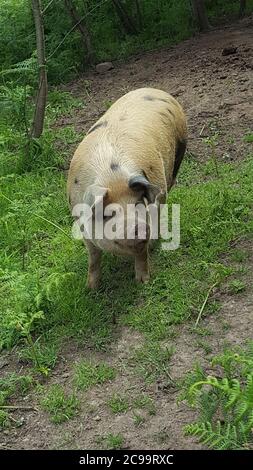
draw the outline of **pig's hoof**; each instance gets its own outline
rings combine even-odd
[[[146,283],[150,280],[150,276],[149,272],[136,272],[136,273],[135,277],[137,282],[140,283]]]
[[[87,287],[90,289],[97,289],[99,286],[99,278],[95,277],[90,277],[92,276],[88,277],[87,282]]]

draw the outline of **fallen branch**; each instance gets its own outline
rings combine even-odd
[[[212,291],[217,284],[217,281],[216,283],[212,285],[208,291],[208,292],[204,301],[199,312],[197,319],[195,323],[195,327],[197,327],[202,315],[207,302]]]
[[[18,409],[25,411],[30,411],[32,410],[38,412],[39,410],[37,408],[29,406],[15,405],[14,406],[10,405],[2,405],[1,404],[0,409],[15,410],[20,410]]]

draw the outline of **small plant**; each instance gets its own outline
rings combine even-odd
[[[9,426],[9,417],[8,413],[3,410],[0,409],[0,430],[1,430]]]
[[[114,101],[107,99],[109,100],[104,100],[104,102],[103,103],[107,111],[111,106],[112,106],[113,102]]]
[[[203,349],[206,355],[210,354],[211,352],[212,354],[212,347],[205,341],[201,339],[198,339],[196,342],[197,346]]]
[[[30,357],[35,367],[38,372],[44,375],[48,375],[50,369],[46,367],[40,362],[40,358],[37,353],[37,349],[33,340],[31,332],[33,328],[35,323],[39,321],[44,319],[44,311],[39,311],[28,314],[23,313],[25,312],[19,312],[13,313],[9,321],[9,326],[15,328],[19,335],[23,337],[24,341],[29,349],[30,353]]]
[[[122,435],[121,434],[117,434],[115,435],[111,433],[104,437],[107,449],[121,449],[123,445],[124,441],[124,439]]]
[[[153,399],[150,397],[146,395],[142,394],[133,401],[133,404],[134,408],[143,409],[147,410],[150,415],[155,415],[156,413],[155,405]]]
[[[219,366],[219,372],[222,368],[222,376],[207,376],[201,368],[198,368],[186,377],[184,387],[183,393],[180,397],[187,400],[190,405],[199,410],[199,417],[198,421],[185,427],[186,434],[197,436],[199,440],[210,448],[221,450],[229,449],[233,450],[249,448],[253,441],[253,343],[251,340],[245,349],[236,351],[230,350],[225,350],[223,354],[215,357],[212,361],[211,366]]]
[[[151,382],[155,380],[160,377],[166,377],[170,379],[169,370],[169,362],[173,353],[173,349],[168,347],[162,348],[158,342],[151,342],[153,343],[146,344],[141,348],[136,351],[134,359],[136,366],[137,370],[142,374],[147,381]]]
[[[242,281],[238,279],[234,279],[236,280],[232,280],[229,284],[229,291],[233,294],[237,294],[244,291],[246,288],[246,284]]]
[[[216,133],[212,136],[204,139],[204,141],[209,148],[210,146],[211,152],[211,159],[213,163],[215,170],[216,176],[219,177],[218,160],[217,156],[216,149],[218,142],[218,132],[214,132]]]
[[[247,143],[252,143],[253,141],[253,133],[249,133],[247,134],[243,137],[243,141]]]
[[[0,379],[0,407],[6,404],[6,400],[11,397],[17,394],[25,395],[31,386],[33,382],[32,376],[28,375],[19,376],[18,374],[13,373],[8,375],[4,378]]]
[[[75,376],[74,380],[77,387],[79,389],[85,390],[94,385],[98,384],[102,384],[107,381],[114,379],[116,374],[115,370],[107,364],[102,363],[95,365],[90,362],[86,361],[82,361],[75,366]]]
[[[45,397],[42,398],[41,403],[42,408],[50,414],[51,421],[56,424],[59,424],[72,418],[76,415],[79,407],[79,401],[74,394],[68,395],[65,393],[63,388],[59,385],[53,385],[48,391]]]
[[[136,427],[141,426],[145,421],[145,417],[141,415],[138,413],[134,413],[134,423]]]
[[[190,330],[191,332],[203,337],[207,336],[211,336],[213,334],[211,330],[207,328],[197,326],[197,327],[194,326],[190,328]]]
[[[248,257],[248,253],[244,250],[240,249],[234,249],[232,253],[231,252],[231,257],[232,261],[240,263],[244,262]]]
[[[118,413],[122,413],[126,412],[129,408],[129,405],[127,400],[125,397],[118,395],[120,394],[115,394],[110,398],[112,399],[108,400],[107,404],[113,413],[117,414]]]

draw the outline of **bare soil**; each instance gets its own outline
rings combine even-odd
[[[96,386],[81,395],[82,404],[80,412],[76,418],[58,426],[51,423],[47,414],[40,409],[14,412],[12,417],[25,419],[20,429],[14,427],[3,431],[0,437],[0,449],[88,449],[101,448],[101,436],[120,433],[124,438],[123,449],[201,449],[193,438],[185,437],[182,428],[195,418],[195,412],[183,403],[177,403],[178,389],[173,385],[198,361],[205,367],[209,368],[208,353],[198,344],[199,336],[192,332],[192,323],[177,326],[176,337],[168,342],[176,349],[171,360],[172,385],[160,382],[148,386],[136,373],[129,360],[134,350],[142,345],[143,339],[139,333],[131,329],[118,327],[117,337],[106,353],[95,353],[70,342],[66,344],[59,361],[50,378],[48,383],[61,383],[68,392],[72,390],[73,364],[83,358],[91,358],[105,361],[116,367],[118,372],[115,380],[102,386]],[[72,117],[60,120],[57,125],[74,124],[77,130],[86,131],[106,109],[108,101],[112,101],[134,88],[150,86],[164,89],[177,97],[187,111],[189,123],[189,151],[204,163],[206,150],[202,138],[211,135],[215,131],[219,132],[218,156],[225,161],[237,160],[243,157],[249,147],[243,142],[242,137],[250,126],[250,117],[252,109],[252,45],[253,41],[252,18],[247,18],[239,23],[192,38],[174,47],[140,55],[123,64],[116,64],[114,69],[102,75],[90,71],[78,81],[68,85],[67,89],[85,100],[87,106]],[[250,242],[241,240],[237,245],[249,254],[244,264],[246,288],[242,293],[232,295],[225,285],[222,291],[213,293],[223,305],[219,312],[201,320],[201,327],[210,330],[211,335],[205,338],[214,354],[220,352],[225,344],[239,345],[252,335],[253,303],[252,277],[253,251]],[[114,392],[127,396],[130,402],[142,392],[154,399],[156,413],[151,415],[146,409],[137,411],[146,420],[138,427],[134,421],[135,411],[131,405],[127,412],[113,415],[105,402]],[[0,371],[4,373],[21,369],[14,355],[9,353],[0,362]],[[18,401],[22,405],[37,406],[33,393]],[[222,55],[223,48],[230,46],[237,47],[236,53],[226,56]],[[84,90],[88,79],[90,90],[87,94]]]

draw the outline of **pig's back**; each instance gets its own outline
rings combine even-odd
[[[151,182],[159,185],[164,189],[171,184],[177,144],[187,139],[186,120],[182,108],[176,100],[166,92],[151,88],[142,88],[128,93],[115,102],[109,109],[89,130],[87,135],[77,149],[73,158],[70,170],[71,174],[69,179],[73,180],[76,173],[81,174],[84,180],[84,186],[93,183],[97,173],[102,171],[109,159],[121,164],[125,162],[130,164],[134,168],[143,170]]]

